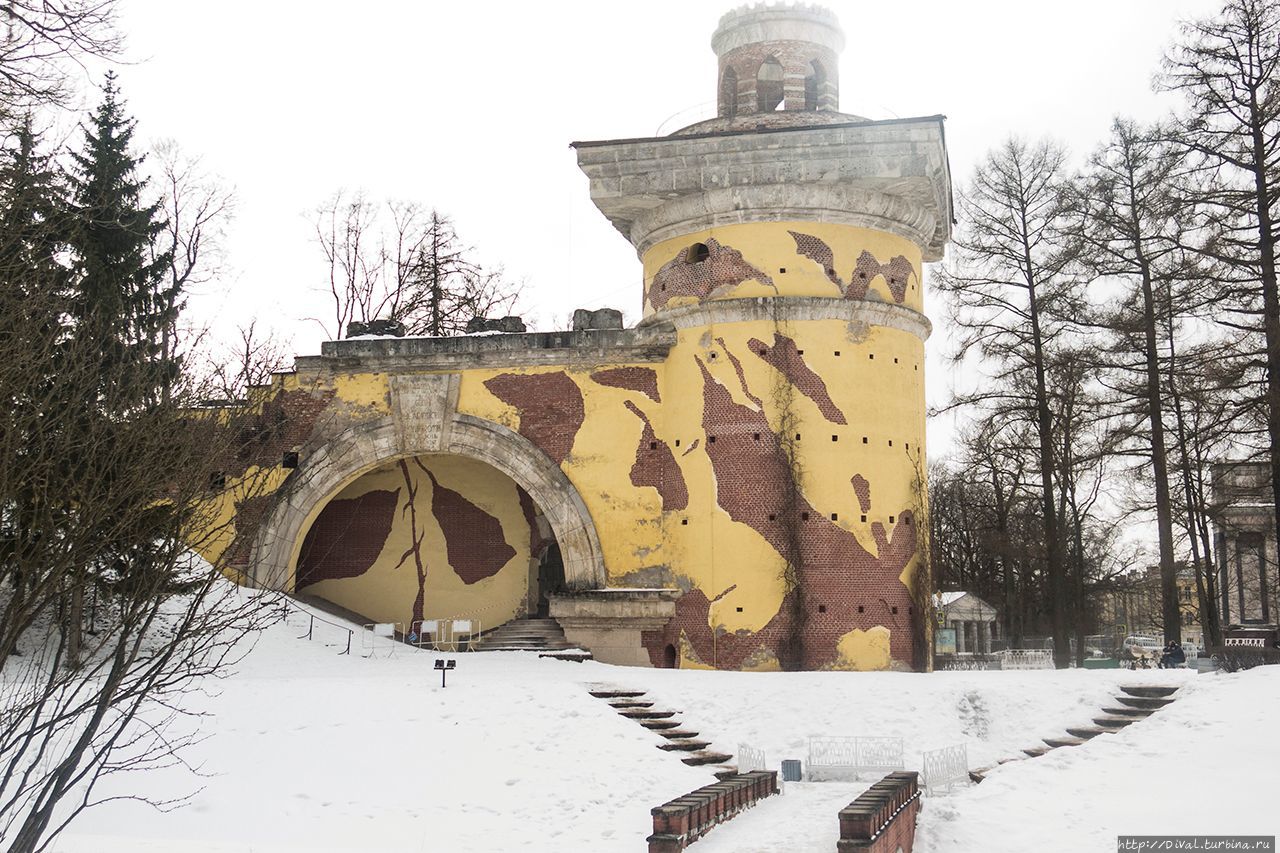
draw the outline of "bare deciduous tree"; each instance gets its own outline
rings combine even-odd
[[[470,319],[512,310],[521,288],[507,280],[501,268],[487,269],[474,260],[474,251],[459,239],[448,217],[412,202],[389,202],[379,207],[362,194],[339,192],[317,209],[311,221],[327,267],[327,288],[332,307],[333,326],[317,319],[331,339],[342,337],[350,323],[386,319],[402,324],[408,335],[446,336],[462,333]]]

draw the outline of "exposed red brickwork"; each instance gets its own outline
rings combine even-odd
[[[844,283],[834,268],[834,255],[831,247],[822,240],[812,235],[793,231],[789,231],[795,242],[797,253],[818,263],[828,279],[844,292]]]
[[[420,468],[426,473],[432,484],[431,510],[444,535],[449,565],[464,583],[469,585],[497,574],[517,552],[506,540],[499,520],[468,500],[461,494],[441,485],[432,472],[415,459]]]
[[[682,633],[702,661],[733,669],[762,652],[777,655],[780,643],[800,637],[802,666],[817,670],[836,662],[838,639],[851,630],[888,626],[892,658],[910,665],[912,658],[912,598],[899,576],[917,549],[915,522],[910,510],[902,511],[890,537],[879,531],[879,553],[873,556],[851,532],[837,525],[799,494],[790,513],[785,509],[784,493],[794,488],[793,474],[764,413],[738,404],[699,360],[704,380],[703,429],[717,441],[705,443],[716,481],[717,503],[732,519],[755,530],[783,557],[789,553],[792,530],[799,542],[798,570],[803,629],[796,629],[795,593],[788,593],[778,611],[759,632],[715,635],[707,620],[711,602],[700,589],[690,590],[677,603],[677,613],[664,631],[644,632],[643,640],[656,666],[666,645],[678,642]]]
[[[648,302],[657,310],[664,308],[670,299],[683,296],[691,296],[702,299],[721,293],[752,279],[768,286],[775,286],[770,276],[745,261],[741,253],[731,247],[723,245],[713,238],[708,238],[705,243],[707,254],[706,258],[695,262],[688,254],[695,244],[685,248],[656,272],[647,292]]]
[[[916,275],[913,266],[903,255],[894,256],[887,264],[882,264],[868,251],[864,250],[859,256],[852,278],[845,294],[846,299],[864,299],[873,279],[879,275],[883,275],[896,303],[903,303],[910,278]]]
[[[837,843],[837,852],[849,853],[912,853],[917,818],[921,803],[917,772],[899,771],[887,775],[838,813],[840,837]]]
[[[250,466],[270,468],[280,465],[284,452],[304,446],[312,436],[321,415],[334,397],[333,390],[313,393],[299,390],[282,392],[264,404],[260,412],[243,412],[234,416],[227,427],[232,437],[228,453],[219,461],[220,471],[230,479],[244,475]],[[235,539],[228,553],[229,564],[240,567],[247,566],[260,525],[276,499],[271,495],[259,495],[237,504],[235,520]]]
[[[770,57],[777,59],[783,67],[784,80],[795,81],[785,91],[787,95],[784,107],[786,111],[804,111],[805,97],[803,86],[797,84],[812,72],[811,62],[817,60],[824,66],[827,84],[819,94],[817,106],[824,110],[835,110],[838,106],[838,63],[836,54],[828,48],[811,42],[795,40],[769,40],[746,44],[724,54],[720,59],[717,79],[722,79],[726,68],[732,68],[737,76],[737,98],[736,113],[739,117],[755,114],[767,118],[775,113],[760,113],[757,95],[757,78],[762,64]],[[727,92],[720,95],[720,115],[728,115],[728,105],[722,101]]]
[[[860,474],[855,474],[851,479],[851,484],[854,490],[859,503],[860,508],[863,513],[869,512],[871,508],[871,502],[870,483]]]
[[[353,498],[332,500],[321,511],[305,537],[298,564],[296,586],[300,588],[320,581],[357,577],[370,570],[383,548],[392,528],[399,494],[398,490],[374,490]]]
[[[714,340],[721,346],[734,369],[741,387],[745,396],[754,403],[758,407],[763,408],[763,403],[760,398],[751,393],[746,380],[743,366],[740,360],[732,351],[728,346],[723,338],[718,337]]]
[[[793,386],[817,405],[820,411],[827,420],[840,425],[847,425],[847,420],[831,398],[821,377],[806,364],[794,340],[775,332],[773,346],[768,346],[762,341],[753,337],[749,342],[750,350],[782,373]]]
[[[630,475],[631,483],[638,487],[652,487],[658,491],[663,511],[676,511],[686,509],[688,502],[688,491],[680,468],[670,447],[656,436],[648,417],[629,400],[623,404],[643,422],[643,429]]]
[[[655,402],[661,402],[658,387],[656,371],[651,368],[630,366],[596,371],[591,374],[591,379],[602,385],[638,391],[643,393]]]
[[[519,433],[541,449],[557,464],[562,463],[571,451],[578,432],[583,424],[585,413],[582,393],[572,378],[562,371],[552,373],[524,374],[502,374],[488,380],[483,384],[499,399],[517,409],[520,417]]]
[[[529,528],[529,541],[530,555],[536,558],[541,554],[544,541],[537,522],[538,511],[536,505],[530,495],[521,487],[517,485],[518,498],[523,516]]]

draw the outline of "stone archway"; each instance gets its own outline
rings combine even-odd
[[[256,586],[287,591],[293,590],[298,556],[307,530],[330,498],[365,473],[407,457],[425,454],[456,454],[483,461],[510,477],[527,492],[544,514],[561,549],[566,586],[571,589],[593,589],[605,586],[605,568],[598,535],[586,506],[562,470],[532,443],[501,424],[443,409],[438,401],[457,397],[447,388],[424,388],[428,380],[457,380],[448,376],[393,377],[392,390],[392,415],[354,425],[308,452],[281,491],[257,532],[249,577]],[[422,408],[424,392],[434,391],[435,407]]]

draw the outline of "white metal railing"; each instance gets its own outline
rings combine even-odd
[[[879,772],[884,773],[903,769],[903,740],[899,737],[849,737],[824,736],[808,738],[808,755],[807,776],[810,781],[820,781],[823,776],[829,778],[852,774],[856,778],[867,772]]]
[[[756,749],[745,744],[739,744],[736,758],[737,769],[741,773],[766,770],[766,755],[764,751]]]
[[[949,792],[954,785],[969,783],[967,752],[967,745],[959,744],[939,749],[922,752],[922,776],[927,793],[933,795],[945,790]]]
[[[1013,649],[996,653],[995,657],[1000,661],[1002,670],[1027,670],[1054,669],[1053,653],[1048,650],[1026,649]]]
[[[1225,646],[1239,646],[1260,647],[1265,648],[1266,644],[1265,638],[1259,637],[1229,637],[1224,640]]]

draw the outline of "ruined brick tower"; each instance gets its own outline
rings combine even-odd
[[[635,248],[643,269],[643,318],[634,330],[584,324],[573,331],[448,338],[351,339],[327,342],[226,417],[246,446],[216,479],[227,486],[210,500],[211,517],[230,524],[201,551],[249,583],[322,599],[418,638],[460,621],[476,632],[507,626],[519,635],[524,617],[551,617],[572,643],[611,663],[744,669],[877,669],[919,667],[925,646],[919,529],[924,497],[924,342],[931,328],[923,313],[922,262],[940,259],[951,229],[950,187],[941,116],[874,121],[839,112],[839,55],[845,39],[831,12],[810,6],[756,6],[727,13],[715,32],[717,116],[663,137],[575,143],[595,204]]]
[[[596,205],[636,248],[644,267],[644,326],[674,325],[679,339],[667,358],[661,424],[683,455],[705,455],[704,463],[683,468],[691,496],[686,519],[667,529],[667,559],[673,582],[685,590],[670,625],[646,635],[646,645],[678,647],[684,660],[721,667],[858,668],[917,665],[922,626],[916,602],[924,457],[924,341],[931,328],[923,313],[921,263],[940,259],[951,229],[950,184],[941,116],[875,122],[839,112],[839,55],[845,40],[834,14],[820,7],[755,5],[725,14],[710,41],[718,59],[717,116],[661,138],[576,144]]]

